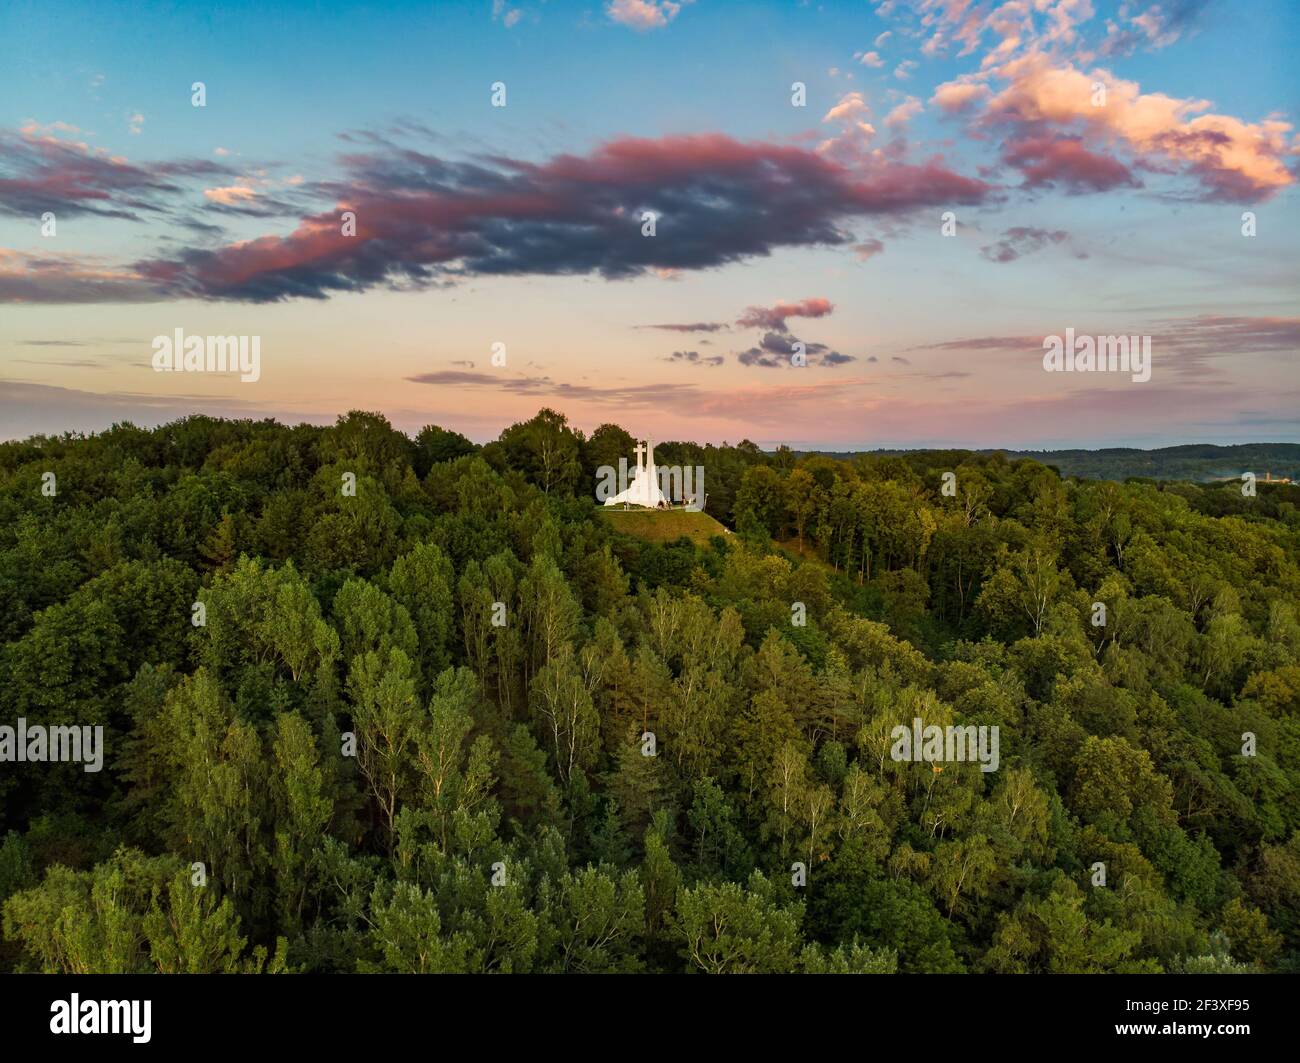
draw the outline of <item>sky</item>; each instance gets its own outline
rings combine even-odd
[[[0,281],[0,439],[161,423],[193,413],[327,423],[351,409],[379,410],[406,432],[434,423],[481,441],[549,406],[586,432],[612,421],[643,437],[844,450],[888,447],[1055,448],[1300,441],[1299,5],[1290,0],[883,0],[829,3],[687,0],[205,3],[7,0],[0,17]],[[229,371],[158,371],[156,341],[155,337],[246,337],[260,354],[256,381]],[[1077,340],[1125,335],[1150,344],[1149,375],[1119,371],[1047,371],[1044,344],[1067,333]]]

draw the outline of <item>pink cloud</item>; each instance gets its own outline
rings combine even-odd
[[[205,189],[203,193],[210,201],[229,206],[250,202],[256,198],[257,193],[254,189],[238,185],[224,187]]]
[[[856,91],[845,94],[822,118],[822,122],[831,122],[862,123],[870,114],[870,108],[861,92]]]
[[[179,180],[229,172],[224,166],[201,159],[138,165],[83,141],[54,136],[51,131],[67,132],[73,128],[61,122],[46,127],[29,121],[15,134],[0,130],[0,212],[20,216],[39,216],[44,210],[54,211],[59,217],[89,214],[137,221],[140,212],[155,211],[182,191]]]
[[[682,5],[671,0],[610,0],[606,7],[606,13],[611,20],[639,31],[645,31],[666,26],[679,12]]]
[[[919,100],[913,97],[909,97],[904,101],[891,110],[884,120],[886,126],[895,129],[906,126],[908,122],[923,110],[923,105]]]
[[[1010,83],[989,101],[986,114],[989,122],[1037,136],[1077,133],[1078,140],[1098,149],[1125,147],[1151,168],[1173,167],[1196,179],[1208,199],[1265,200],[1296,179],[1284,161],[1291,124],[1273,117],[1254,124],[1230,116],[1208,113],[1209,101],[1176,98],[1160,93],[1142,93],[1137,83],[1120,79],[1101,69],[1088,74],[1069,66],[1055,66],[1045,56],[1033,54],[1007,64],[997,72]],[[1103,101],[1096,86],[1105,86]]]
[[[977,102],[983,101],[992,95],[990,88],[984,83],[960,79],[941,84],[937,87],[931,99],[931,103],[950,114],[961,112],[967,109]]]
[[[1004,144],[1003,159],[1023,172],[1026,185],[1060,185],[1072,191],[1105,191],[1116,187],[1141,185],[1127,167],[1113,158],[1089,151],[1080,139],[1049,135],[1029,136]]]
[[[853,246],[854,252],[861,261],[866,261],[884,252],[884,246],[883,242],[875,238],[869,238]]]
[[[737,322],[738,327],[745,328],[752,327],[785,330],[787,319],[791,317],[820,318],[828,315],[833,312],[833,304],[827,299],[820,297],[811,297],[795,302],[780,302],[769,308],[753,306],[749,307]]]
[[[340,196],[334,208],[304,217],[288,236],[269,235],[212,249],[198,247],[136,263],[131,273],[163,296],[271,301],[392,285],[420,287],[474,275],[599,273],[609,278],[707,268],[767,254],[780,247],[851,244],[842,222],[854,217],[902,214],[925,206],[980,203],[993,191],[987,183],[950,172],[936,156],[922,164],[906,164],[895,155],[867,154],[848,164],[800,147],[708,135],[616,139],[583,156],[564,154],[541,163],[499,157],[473,164],[448,161],[410,151],[346,156],[347,179],[322,187]],[[210,190],[209,201],[226,209],[249,200],[236,186]],[[643,209],[657,213],[659,239],[644,239],[639,235]],[[343,235],[341,213],[356,213],[356,235]]]

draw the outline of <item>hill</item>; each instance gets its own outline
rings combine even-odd
[[[1058,468],[1062,475],[1093,479],[1123,480],[1131,477],[1202,482],[1239,477],[1242,472],[1252,471],[1262,478],[1265,473],[1293,479],[1300,477],[1300,443],[1270,443],[1227,446],[1204,444],[1178,446],[1147,450],[1132,448],[1109,448],[1097,450],[1029,451],[1003,451],[1011,458],[1030,458]]]
[[[672,542],[684,536],[697,545],[706,545],[712,537],[731,535],[730,531],[707,513],[678,509],[660,511],[639,509],[627,510],[599,507],[599,511],[615,531],[656,543]]]
[[[0,445],[0,971],[725,972],[1300,972],[1300,486],[1242,493],[1238,484],[1066,481],[1037,461],[935,451],[837,461],[681,443],[669,464],[707,466],[711,514],[597,508],[592,494],[633,437],[613,423],[586,437],[549,409],[481,447],[434,425],[410,439],[381,416],[354,410],[330,427],[194,417],[166,425]]]
[[[1191,444],[1152,449],[1122,448],[1043,450],[994,449],[974,451],[946,451],[952,453],[1004,454],[1011,459],[1029,459],[1056,468],[1063,476],[1120,482],[1132,478],[1205,482],[1239,477],[1242,472],[1252,471],[1262,478],[1266,474],[1300,480],[1300,443],[1259,443],[1224,446],[1209,444]],[[843,452],[817,451],[829,457],[847,459],[859,452],[882,456],[935,453],[939,451],[884,449],[875,451]]]

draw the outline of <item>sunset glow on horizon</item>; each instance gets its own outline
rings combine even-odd
[[[327,423],[351,409],[377,410],[410,434],[432,422],[483,442],[548,406],[585,432],[612,421],[641,437],[837,450],[898,447],[1045,448],[1300,441],[1297,82],[1288,61],[1300,35],[1300,8],[1280,1],[1241,21],[1230,6],[1196,0],[988,3],[960,0],[807,5],[489,3],[282,5],[274,16],[252,5],[140,4],[132,17],[101,4],[19,0],[0,14],[0,34],[24,42],[0,76],[0,437],[159,424],[193,413]],[[1066,335],[1151,337],[1150,380],[1119,372],[1044,372],[1044,340]],[[175,334],[258,337],[260,374],[154,371],[152,342]]]

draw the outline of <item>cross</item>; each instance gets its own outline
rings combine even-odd
[[[642,469],[643,465],[642,459],[646,449],[643,443],[638,442],[634,449],[634,453],[637,460],[637,467],[638,471]]]

